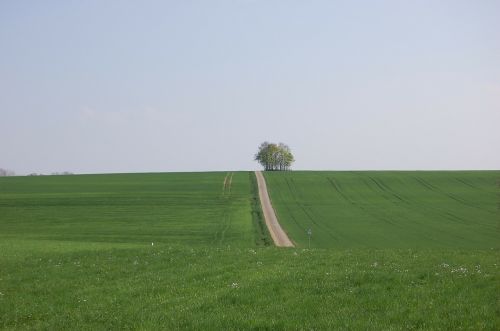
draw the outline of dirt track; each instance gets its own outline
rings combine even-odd
[[[281,227],[279,223],[269,197],[265,180],[263,174],[259,171],[255,171],[256,176],[259,190],[259,195],[264,216],[266,224],[268,228],[275,245],[279,247],[294,247],[294,245],[287,235]]]
[[[232,172],[228,172],[225,177],[224,179],[222,191],[222,195],[230,194],[231,192],[231,188],[232,184],[233,174]]]

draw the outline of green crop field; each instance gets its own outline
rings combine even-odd
[[[180,243],[193,246],[202,245],[218,246],[223,245],[237,245],[250,246],[255,244],[250,201],[251,197],[249,174],[245,172],[234,173],[231,183],[231,191],[223,192],[223,184],[227,173],[214,173],[127,174],[105,175],[19,177],[2,178],[0,184],[0,208],[1,212],[0,237],[4,239],[18,239],[21,234],[23,239],[38,240],[50,240],[80,242],[113,242],[125,244]]]
[[[272,173],[265,174],[281,223],[299,247],[282,249],[272,247],[260,216],[253,173],[235,172],[232,181],[226,172],[214,173],[130,174],[0,178],[0,329],[156,330],[160,329],[245,330],[416,330],[500,330],[499,306],[498,197],[497,172],[443,173]],[[309,227],[313,229],[312,249],[307,249],[307,237],[303,230]]]
[[[265,173],[271,198],[279,219],[293,240],[301,247],[307,247],[308,243],[307,229],[312,229],[311,247],[338,248],[460,248],[487,249],[500,247],[499,225],[500,215],[498,208],[500,202],[499,195],[500,171],[478,171],[476,172],[275,172]]]

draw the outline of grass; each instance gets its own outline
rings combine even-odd
[[[312,229],[311,247],[324,248],[448,248],[479,249],[500,248],[499,227],[500,214],[498,210],[500,171],[478,171],[476,172],[277,172],[265,173],[272,201],[280,221],[295,243],[302,247],[308,247],[307,229]]]
[[[259,197],[258,188],[257,178],[253,172],[249,172],[250,183],[251,187],[252,197],[251,203],[252,209],[252,214],[253,224],[255,232],[256,244],[258,246],[268,246],[273,245],[272,239],[265,223]]]
[[[0,178],[0,329],[145,330],[169,329],[238,330],[367,330],[500,330],[499,299],[500,281],[498,248],[481,229],[482,224],[489,224],[490,218],[482,219],[468,227],[470,233],[461,230],[467,245],[451,240],[448,232],[440,231],[434,236],[441,236],[446,245],[431,245],[425,228],[411,227],[413,241],[410,246],[401,241],[379,241],[378,232],[369,231],[365,234],[361,225],[357,227],[359,235],[374,241],[364,246],[357,240],[321,244],[323,248],[306,248],[281,249],[265,246],[270,237],[263,226],[253,173],[234,172],[230,193],[222,188],[227,173],[138,174]],[[334,196],[327,195],[318,206],[308,196],[320,198],[325,194],[324,174],[295,173],[285,174],[298,188],[290,194],[281,173],[266,175],[281,218],[283,205],[300,212],[292,214],[298,221],[303,205],[312,216],[325,215]],[[444,197],[455,209],[446,205],[446,210],[466,219],[475,211],[487,216],[496,189],[490,185],[492,175],[488,173],[472,173],[458,176],[470,185],[462,192],[446,190],[448,194],[475,206],[461,209]],[[347,197],[359,204],[357,197],[373,194],[361,185],[349,188],[362,180],[353,173],[343,176],[327,174],[340,183]],[[429,196],[397,192],[402,198],[413,199],[420,208],[439,209],[440,204],[433,204],[439,194],[430,189]],[[379,215],[399,215],[387,210],[392,204],[388,192],[383,200],[365,200],[364,209]],[[430,186],[445,190],[448,178],[432,180],[419,173]],[[300,246],[305,246],[301,232],[293,233],[293,226],[281,219]],[[348,205],[336,202],[335,212],[349,216]],[[294,193],[296,203],[280,204],[278,199]],[[313,244],[319,247],[321,230],[313,229]],[[351,221],[366,222],[362,214],[352,211]],[[334,218],[314,218],[328,228]],[[383,184],[395,191],[395,185],[384,177]],[[354,236],[355,227],[344,226],[345,232]],[[429,225],[435,227],[442,219],[436,216]],[[477,244],[476,237],[480,235],[487,244]],[[493,228],[491,236],[495,236],[499,228]],[[407,217],[418,217],[406,210]],[[404,208],[397,206],[396,210],[403,214]],[[418,245],[418,234],[424,243]],[[467,193],[473,187],[475,194]]]
[[[413,250],[348,250],[344,251],[262,248],[201,248],[173,247],[165,245],[133,248],[99,244],[88,247],[58,242],[47,242],[41,252],[39,244],[28,241],[2,241],[2,274],[0,282],[0,327],[7,329],[86,329],[90,330],[119,329],[170,329],[234,330],[238,329],[273,330],[313,329],[434,330],[496,330],[500,325],[498,310],[498,255],[483,251]]]

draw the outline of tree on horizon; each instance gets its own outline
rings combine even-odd
[[[261,144],[258,151],[255,155],[254,159],[260,163],[264,168],[265,171],[285,171],[290,170],[291,165],[295,160],[293,155],[289,146],[283,143],[276,144],[274,143],[270,143],[266,141]]]
[[[8,170],[9,169],[0,168],[0,177],[12,176],[16,176],[15,175],[14,171]]]

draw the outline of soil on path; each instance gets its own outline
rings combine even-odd
[[[222,195],[224,195],[229,194],[230,196],[232,184],[233,174],[232,172],[228,172],[225,177],[224,180],[223,184]]]
[[[279,247],[294,247],[294,245],[282,228],[279,223],[269,197],[265,180],[263,174],[259,171],[255,172],[257,180],[260,200],[266,224],[268,228],[275,245]]]

